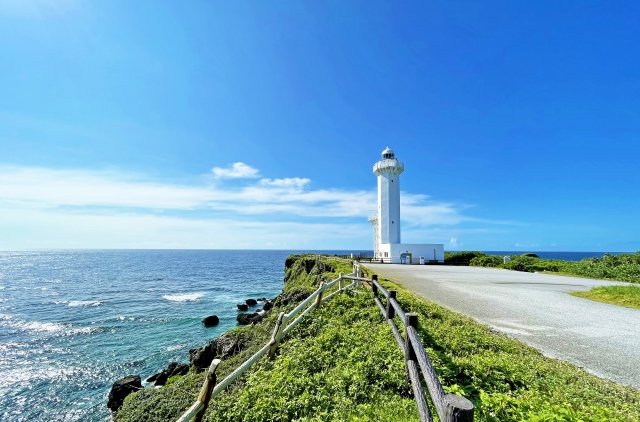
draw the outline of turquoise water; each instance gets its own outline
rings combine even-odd
[[[285,251],[69,251],[47,252],[0,252],[0,397],[0,421],[109,420],[106,397],[113,381],[129,374],[140,374],[144,379],[164,368],[171,361],[188,362],[188,349],[201,345],[237,324],[235,304],[249,297],[273,297],[282,291]],[[216,313],[220,318],[220,326],[207,329],[202,326],[201,318]]]

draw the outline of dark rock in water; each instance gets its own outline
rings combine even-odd
[[[130,375],[118,380],[113,383],[110,393],[109,393],[107,406],[115,413],[122,405],[125,398],[130,394],[143,388],[141,382],[141,377],[138,375]]]
[[[257,305],[257,301],[255,299],[249,298],[251,299],[246,299],[246,301],[245,301],[248,306],[253,306]]]
[[[155,382],[155,386],[160,386],[165,385],[167,380],[171,377],[177,375],[185,375],[189,369],[189,365],[181,364],[177,362],[171,362],[166,369],[150,377],[146,382]]]
[[[248,343],[249,333],[226,333],[210,342],[206,345],[198,349],[193,349],[189,351],[191,365],[195,367],[196,371],[199,372],[207,368],[214,358],[226,359],[245,349]]]
[[[256,313],[239,313],[237,317],[237,322],[242,325],[247,325],[251,323],[252,323],[252,318],[253,318],[259,315]]]
[[[260,302],[264,302],[268,300],[264,297],[256,299]]]
[[[205,327],[210,327],[217,326],[219,323],[219,317],[216,315],[212,315],[203,319],[202,322]]]
[[[268,311],[272,309],[273,307],[273,303],[270,301],[266,301],[263,306],[263,310],[266,311]]]
[[[243,304],[237,304],[237,306],[238,310],[243,311],[247,311],[248,309],[248,305],[245,303],[241,303]]]

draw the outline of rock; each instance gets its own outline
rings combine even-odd
[[[264,313],[254,313],[252,317],[250,319],[251,323],[255,324],[260,322],[265,317],[266,313],[262,312]]]
[[[237,304],[237,306],[238,310],[243,311],[247,311],[248,309],[248,305],[245,303],[241,303],[243,304]]]
[[[185,375],[189,369],[189,365],[181,364],[177,362],[171,362],[166,369],[154,375],[146,380],[149,382],[155,382],[155,386],[160,386],[165,385],[167,380],[171,377],[177,375]]]
[[[264,302],[268,300],[264,297],[257,299],[259,302]]]
[[[202,322],[205,327],[210,327],[217,326],[219,323],[219,317],[216,315],[212,315],[203,319]]]
[[[138,375],[130,375],[114,382],[108,397],[108,401],[107,406],[115,413],[122,405],[125,398],[130,394],[143,388],[141,382],[141,377]]]
[[[257,305],[257,301],[255,299],[249,298],[251,299],[246,299],[246,301],[245,301],[248,306],[253,306]]]
[[[280,294],[274,301],[274,305],[278,306],[282,306],[287,305],[291,303],[297,303],[307,298],[310,294],[310,292],[304,291],[291,291],[289,292]]]
[[[226,359],[243,350],[247,347],[249,333],[226,333],[210,342],[206,345],[198,349],[193,349],[189,351],[191,365],[195,367],[196,371],[199,372],[207,368],[214,358]]]
[[[253,322],[251,319],[259,315],[256,313],[239,313],[237,317],[237,322],[242,325],[247,325]]]
[[[270,301],[266,301],[263,306],[263,310],[266,311],[268,311],[272,309],[273,307],[273,303]]]
[[[189,350],[190,360],[190,364],[199,372],[209,367],[211,361],[217,356],[215,340],[200,348],[194,349]]]

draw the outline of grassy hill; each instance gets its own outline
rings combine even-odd
[[[390,328],[373,302],[371,290],[364,288],[334,296],[310,314],[284,340],[275,359],[263,358],[237,382],[212,401],[204,419],[211,421],[263,421],[310,420],[418,421],[415,402],[405,381],[403,355],[392,336]],[[387,287],[398,291],[398,299],[404,308],[419,314],[419,332],[446,391],[463,395],[475,403],[477,421],[563,421],[640,420],[640,392],[596,377],[572,365],[545,357],[535,350],[473,321],[420,298],[386,280],[381,280]],[[225,335],[242,345],[234,354],[223,359],[219,372],[220,380],[268,341],[278,312],[289,310],[316,288],[322,280],[331,280],[340,272],[351,272],[349,261],[305,255],[287,258],[284,290],[269,317],[256,325],[239,328]],[[157,389],[147,388],[128,397],[117,416],[116,421],[158,421],[175,420],[195,399],[205,376],[192,370],[189,374],[172,378],[167,386]]]

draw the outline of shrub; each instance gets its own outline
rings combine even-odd
[[[462,251],[458,252],[445,252],[445,258],[444,262],[448,265],[470,265],[470,261],[474,258],[483,256],[487,256],[484,253],[476,251]]]
[[[480,256],[474,258],[470,261],[469,265],[473,266],[488,267],[500,267],[503,263],[503,258],[499,256]]]
[[[503,267],[508,269],[525,272],[533,272],[538,269],[536,266],[538,259],[526,256],[519,256],[515,257],[512,257],[511,261],[507,262],[508,263],[503,264]]]

